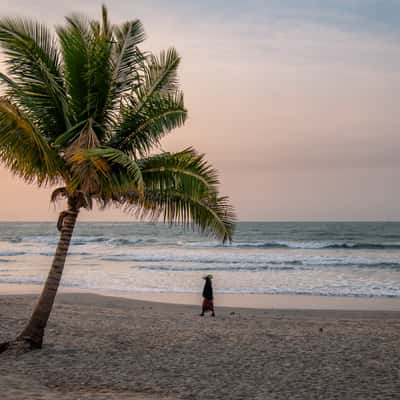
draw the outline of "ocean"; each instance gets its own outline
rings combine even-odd
[[[214,289],[220,293],[273,294],[298,294],[336,296],[400,297],[400,223],[373,222],[238,222],[233,244],[223,245],[216,241],[193,232],[161,224],[139,223],[87,223],[78,221],[62,280],[62,287],[88,289],[93,291],[183,293],[200,293],[203,283],[201,277],[208,273],[214,275]],[[55,223],[0,223],[0,294],[2,285],[16,284],[42,285],[47,275],[58,238]]]

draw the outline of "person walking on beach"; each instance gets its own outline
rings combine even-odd
[[[210,311],[211,311],[212,315],[210,316],[215,317],[213,298],[212,280],[213,276],[212,275],[208,275],[202,278],[205,279],[205,284],[203,290],[202,297],[203,295],[202,311],[200,315],[200,316],[204,316],[205,312]]]

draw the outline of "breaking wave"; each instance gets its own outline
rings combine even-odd
[[[189,272],[200,271],[218,271],[243,272],[282,271],[289,271],[312,270],[316,268],[344,268],[348,267],[360,269],[390,269],[400,271],[400,262],[394,262],[361,263],[347,262],[327,262],[323,264],[313,264],[304,261],[256,263],[226,263],[215,261],[211,264],[206,266],[200,265],[203,263],[196,260],[191,264],[182,266],[173,264],[169,265],[162,264],[156,265],[146,265],[132,266],[129,268],[134,269],[160,271],[185,271]],[[173,262],[175,260],[168,260],[169,262]]]
[[[233,247],[246,248],[272,248],[293,249],[360,249],[365,250],[372,249],[370,250],[379,249],[400,249],[400,243],[368,243],[346,242],[280,242],[270,241],[272,242],[252,243],[236,243],[232,245]]]

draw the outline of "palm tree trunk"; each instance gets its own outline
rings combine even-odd
[[[58,226],[61,232],[55,255],[46,281],[40,297],[37,304],[27,325],[17,339],[26,341],[30,343],[31,348],[41,348],[46,325],[48,321],[59,285],[64,267],[67,254],[71,238],[79,211],[72,209],[61,213],[60,216]]]

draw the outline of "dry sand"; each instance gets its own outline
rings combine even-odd
[[[80,399],[133,399],[137,400],[160,399],[328,399],[400,399],[400,313],[391,311],[275,310],[218,308],[216,318],[198,316],[199,307],[156,303],[79,293],[81,294],[59,294],[47,331],[46,342],[42,350],[25,353],[10,351],[0,355],[0,400],[45,399],[75,400]],[[11,338],[20,331],[36,300],[36,296],[26,295],[0,295],[0,342]]]

